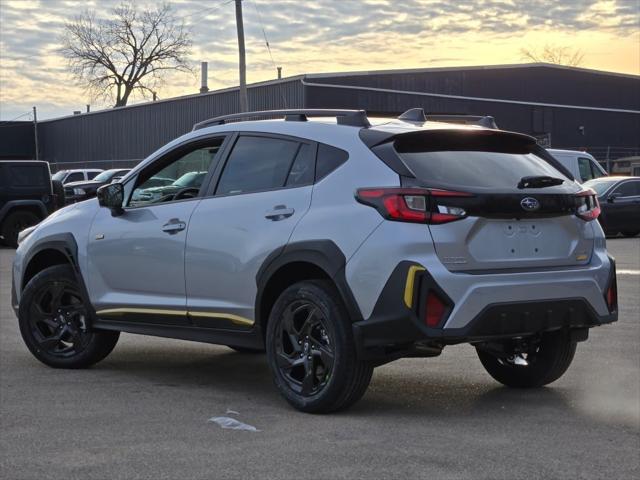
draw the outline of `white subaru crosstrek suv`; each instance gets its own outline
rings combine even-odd
[[[68,206],[22,233],[13,268],[13,303],[25,343],[37,359],[56,368],[82,368],[102,360],[115,347],[120,331],[227,345],[238,351],[265,351],[275,385],[292,406],[307,412],[327,412],[349,407],[365,393],[375,366],[406,356],[436,357],[447,344],[472,343],[488,373],[501,383],[515,387],[537,387],[555,381],[569,368],[578,342],[586,340],[590,328],[617,320],[615,262],[607,255],[595,192],[577,185],[571,173],[528,136],[496,129],[490,118],[426,117],[421,109],[413,109],[396,119],[368,119],[364,111],[289,110],[230,115],[206,121],[151,155],[119,182],[100,187],[97,198]],[[190,172],[207,172],[199,186],[168,190],[162,196],[141,196],[155,177],[176,179]],[[248,117],[285,117],[274,120],[237,121]]]

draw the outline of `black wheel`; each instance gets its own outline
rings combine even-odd
[[[305,412],[322,413],[345,409],[361,398],[369,384],[373,370],[372,365],[357,359],[350,320],[340,297],[332,284],[327,281],[315,280],[297,283],[286,289],[277,300],[271,312],[268,323],[266,345],[268,362],[277,388],[289,403],[297,409]]]
[[[621,232],[623,236],[628,237],[633,237],[637,236],[640,232],[640,231],[636,230],[638,231],[623,231]]]
[[[32,212],[23,210],[21,211],[16,211],[9,214],[5,219],[2,225],[1,230],[2,235],[4,238],[4,242],[9,246],[14,248],[17,247],[17,241],[19,232],[27,227],[35,225],[40,222],[40,218]]]
[[[72,268],[66,265],[59,265],[45,269],[33,277],[27,285],[20,300],[19,311],[19,325],[22,338],[33,355],[43,363],[56,368],[83,368],[98,362],[107,356],[114,348],[119,337],[119,332],[92,330],[88,324],[89,315]]]
[[[228,345],[229,348],[239,353],[248,354],[261,354],[265,352],[265,350],[264,349],[254,348],[242,347],[230,345]]]
[[[509,387],[522,388],[540,387],[553,382],[561,377],[566,371],[572,362],[576,349],[576,343],[571,341],[565,332],[552,332],[524,341],[512,342],[503,349],[503,353],[477,346],[477,352],[481,362],[486,370],[495,380]]]

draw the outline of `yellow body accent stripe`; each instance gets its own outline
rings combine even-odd
[[[406,281],[404,295],[404,302],[407,307],[411,308],[413,304],[413,296],[415,280],[415,276],[417,272],[425,270],[425,267],[414,265],[409,268]]]
[[[232,314],[211,312],[201,312],[189,311],[187,315],[195,317],[216,318],[230,320],[232,323],[242,325],[248,325],[250,326],[254,324],[253,320],[247,318]]]
[[[136,313],[154,315],[169,315],[188,316],[204,318],[215,318],[228,320],[235,324],[242,325],[246,325],[250,326],[254,324],[253,320],[233,314],[214,312],[198,312],[182,310],[172,310],[145,308],[116,308],[97,311],[96,315],[100,316],[117,315],[122,315]]]

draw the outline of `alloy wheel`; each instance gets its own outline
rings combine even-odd
[[[319,307],[308,301],[298,301],[290,303],[281,317],[275,344],[276,362],[280,374],[290,388],[294,391],[304,396],[311,396],[317,394],[324,389],[330,379],[334,362],[334,350],[331,331],[327,328],[325,319]]]

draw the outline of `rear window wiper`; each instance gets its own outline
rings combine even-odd
[[[522,177],[517,186],[518,189],[531,188],[542,188],[546,187],[560,185],[565,181],[563,179],[549,176],[525,176],[527,177]]]

